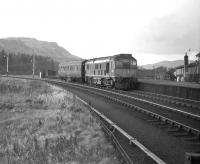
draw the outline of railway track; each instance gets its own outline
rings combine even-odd
[[[138,101],[145,103],[152,104],[150,105],[154,106],[167,110],[178,113],[187,117],[194,118],[192,119],[200,120],[200,101],[185,99],[175,97],[175,100],[173,100],[173,97],[165,95],[156,94],[147,92],[139,91],[133,90],[135,91],[130,91],[112,90],[108,90],[110,91],[118,93],[125,97]],[[187,102],[187,103],[184,102],[188,101]],[[195,107],[194,105],[195,103]],[[151,96],[152,95],[154,96]]]
[[[148,99],[164,103],[166,103],[170,104],[174,106],[178,106],[183,108],[186,109],[184,108],[189,108],[191,111],[191,109],[198,110],[199,114],[200,112],[200,101],[189,99],[187,99],[176,97],[160,94],[153,93],[149,92],[141,91],[133,91],[135,92],[130,92],[131,95],[133,95],[146,99]]]
[[[184,137],[186,141],[192,141],[195,145],[199,144],[200,135],[199,118],[198,114],[182,110],[172,107],[158,103],[150,101],[150,98],[144,99],[142,93],[137,97],[136,97],[138,93],[132,93],[121,91],[115,91],[106,89],[102,89],[88,86],[85,86],[78,84],[62,82],[54,80],[45,80],[46,82],[50,82],[62,86],[67,86],[74,89],[95,95],[101,96],[108,100],[119,104],[125,107],[130,109],[132,111],[141,113],[146,115],[148,118],[147,120],[151,123],[157,125],[163,129],[167,129],[168,133],[177,133],[178,131],[177,137]],[[137,141],[132,137],[131,139],[126,132],[119,132],[128,139],[131,144],[133,141]],[[111,129],[119,129],[121,128],[116,128],[114,123],[110,124],[108,123]],[[153,158],[155,163],[163,163],[158,161]],[[145,148],[145,149],[139,148],[143,150],[149,150]],[[165,113],[170,113],[170,116]],[[163,100],[165,98],[161,96]],[[178,120],[177,122],[177,118],[179,118]]]
[[[117,147],[118,151],[122,154],[125,163],[131,164],[135,163],[133,161],[126,152],[121,144],[119,143],[118,138],[119,137],[116,137],[116,133],[118,133],[118,135],[117,136],[121,135],[127,140],[130,148],[132,144],[138,146],[133,149],[139,149],[136,151],[140,151],[140,157],[142,154],[142,159],[147,158],[148,158],[148,162],[149,164],[152,163],[165,164],[165,162],[158,157],[143,145],[135,138],[134,138],[127,133],[117,125],[109,119],[94,108],[90,106],[90,104],[77,97],[81,102],[88,106],[92,113],[94,113],[100,122],[103,128],[106,132],[108,134],[112,137],[112,139]],[[143,159],[142,163],[145,163]],[[144,157],[147,156],[149,157]]]
[[[157,120],[162,121],[167,124],[172,126],[173,129],[175,127],[188,133],[190,133],[197,137],[198,140],[200,136],[200,124],[199,120],[200,116],[190,113],[179,110],[158,104],[148,101],[129,96],[129,95],[124,94],[113,91],[96,88],[88,86],[83,86],[79,84],[69,83],[64,83],[71,86],[72,87],[76,87],[77,89],[84,90],[91,93],[102,96],[110,100],[114,101],[130,108],[136,111],[137,111],[141,112]],[[170,112],[168,111],[174,111],[172,112],[168,113]],[[177,121],[178,118],[180,122]]]
[[[87,92],[91,94],[96,95],[103,97],[107,100],[120,104],[127,108],[131,109],[131,111],[138,112],[144,114],[149,118],[146,120],[153,124],[160,127],[160,129],[164,129],[165,131],[167,128],[167,132],[180,139],[184,138],[184,142],[192,142],[192,144],[196,146],[194,147],[199,147],[200,145],[199,138],[200,134],[199,127],[198,129],[191,127],[193,126],[188,126],[175,120],[169,118],[162,115],[160,115],[149,110],[135,105],[129,101],[128,103],[127,100],[127,95],[123,95],[109,90],[103,90],[98,88],[94,88],[89,86],[84,86],[77,84],[71,83],[67,83],[68,87],[76,88],[79,91],[83,90],[82,91],[87,94]],[[199,125],[199,120],[194,119],[190,117],[189,118],[190,120],[194,120],[195,121],[194,125],[195,124]],[[189,119],[188,118],[184,116],[184,113],[182,114],[177,114],[182,117],[183,114],[184,119]],[[126,98],[126,102],[124,98],[124,96]],[[155,103],[154,106],[152,107],[155,107]],[[198,151],[200,150],[199,148]]]

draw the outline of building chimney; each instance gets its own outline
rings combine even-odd
[[[186,75],[188,71],[188,56],[186,51],[184,58],[184,79],[186,79]]]

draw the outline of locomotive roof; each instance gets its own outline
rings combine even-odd
[[[100,62],[107,62],[111,59],[123,58],[134,58],[132,59],[137,60],[133,57],[132,56],[132,54],[118,54],[116,55],[104,57],[95,58],[87,60],[87,62],[99,63]]]
[[[111,60],[112,59],[128,58],[132,58],[133,60],[137,60],[131,55],[133,54],[118,54],[116,55],[104,57],[95,58],[86,60],[70,61],[66,61],[59,64],[60,65],[64,66],[65,65],[79,65],[83,62],[86,61],[87,63],[90,62],[94,63],[107,62]]]

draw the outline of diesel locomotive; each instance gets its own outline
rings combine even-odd
[[[86,83],[92,85],[96,85],[115,88],[117,89],[121,89],[126,90],[134,88],[136,86],[137,78],[137,60],[130,54],[118,54],[118,55],[96,58],[88,60],[66,62],[60,63],[58,72],[58,76],[62,79],[68,81],[77,81],[82,83]]]

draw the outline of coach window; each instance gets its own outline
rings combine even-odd
[[[95,69],[94,71],[94,76],[95,74]]]
[[[109,73],[109,63],[106,63],[106,73]]]
[[[89,64],[87,64],[87,68],[89,71]]]

